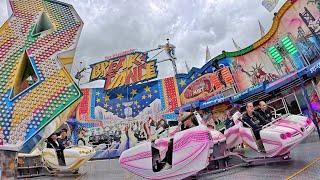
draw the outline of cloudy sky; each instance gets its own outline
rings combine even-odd
[[[186,72],[184,60],[191,67],[201,67],[205,61],[205,54],[206,46],[208,46],[212,57],[219,55],[222,50],[231,51],[235,50],[232,41],[233,37],[240,47],[245,47],[256,41],[260,36],[258,21],[259,19],[267,32],[272,23],[273,13],[268,12],[261,4],[262,0],[166,0],[151,0],[147,1],[141,0],[61,0],[73,5],[84,22],[84,26],[78,46],[75,67],[79,67],[79,61],[85,61],[87,65],[101,60],[106,56],[118,52],[132,48],[143,51],[155,48],[160,44],[166,43],[166,38],[170,38],[170,42],[176,46],[176,51],[178,72]],[[158,64],[159,77],[164,77],[174,75],[169,62]],[[4,0],[0,0],[0,25],[7,17],[7,7]],[[274,11],[275,13],[286,0],[280,0]],[[159,59],[165,57],[163,54]]]

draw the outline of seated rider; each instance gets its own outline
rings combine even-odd
[[[195,116],[192,116],[183,121],[183,125],[181,126],[181,130],[185,130],[196,126],[199,125]]]
[[[268,109],[267,105],[264,101],[260,101],[259,104],[259,109],[257,111],[263,118],[269,122],[271,122],[273,118],[271,111]]]
[[[144,123],[143,126],[145,133],[147,137],[147,139],[152,139],[155,133],[156,126],[156,122],[150,117],[149,117],[147,122]]]
[[[233,126],[234,126],[234,121],[232,119],[230,114],[230,110],[227,110],[225,113],[225,117],[224,124],[226,129],[228,129]]]
[[[259,132],[262,128],[262,126],[268,123],[268,122],[261,117],[260,114],[254,111],[253,103],[251,102],[246,104],[246,110],[245,114],[242,116],[242,120],[247,124],[243,124],[245,125],[248,124],[252,129],[255,136],[257,140],[261,140]]]
[[[192,127],[196,126],[196,124],[194,124],[190,118],[195,115],[192,114],[194,113],[188,112],[181,112],[179,113],[178,122],[178,126],[174,131],[169,134],[169,136],[173,136],[176,133],[180,131],[182,131]]]
[[[158,122],[156,129],[156,131],[158,138],[163,137],[167,137],[167,133],[164,133],[168,130],[169,126],[166,120],[162,119]]]
[[[54,148],[57,154],[57,158],[58,158],[59,165],[64,166],[66,165],[63,151],[65,148],[57,139],[57,135],[56,133],[52,133],[54,134],[50,135],[47,141],[47,148]]]
[[[58,142],[64,146],[66,148],[71,145],[71,142],[68,136],[68,130],[65,128],[64,127],[61,131],[61,133],[57,140],[58,140]]]

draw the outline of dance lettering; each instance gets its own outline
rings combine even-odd
[[[142,52],[134,52],[134,53],[111,59],[108,61],[102,62],[91,66],[92,70],[90,81],[101,79],[105,79],[105,89],[107,90],[126,85],[128,85],[147,80],[153,79],[157,77],[157,72],[156,61],[146,61],[147,57],[147,54]]]

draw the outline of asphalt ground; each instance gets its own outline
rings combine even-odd
[[[197,179],[203,179],[230,180],[234,179],[239,180],[277,180],[281,179],[296,180],[313,180],[320,179],[320,141],[316,132],[315,132],[309,136],[309,137],[296,147],[294,148],[290,154],[290,160],[285,162],[281,162],[263,165],[246,167],[237,167],[224,172],[216,173],[217,174],[208,173],[198,176]],[[128,172],[120,167],[117,159],[106,159],[108,160],[91,161],[87,162],[80,170],[80,174],[76,176],[56,177],[46,177],[32,178],[35,179],[49,179],[58,180],[67,179],[90,180],[137,180],[142,178]],[[249,151],[250,156],[259,155]]]

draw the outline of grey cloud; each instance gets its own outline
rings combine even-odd
[[[179,0],[154,0],[148,1],[138,0],[134,1],[124,0],[113,1],[109,0],[62,0],[65,2],[72,4],[77,11],[84,22],[84,26],[78,46],[76,58],[76,67],[79,66],[79,61],[86,60],[87,64],[101,60],[106,56],[124,50],[131,48],[135,48],[142,51],[154,48],[160,44],[164,44],[166,38],[170,38],[170,42],[176,46],[176,53],[178,60],[177,64],[179,72],[185,72],[184,60],[191,66],[201,67],[204,63],[205,59],[205,51],[207,44],[211,52],[211,58],[220,54],[222,50],[235,51],[231,38],[234,38],[241,47],[245,47],[256,41],[260,36],[258,24],[258,19],[261,21],[267,32],[271,25],[273,14],[268,12],[261,4],[261,0],[254,1],[250,0],[187,0],[183,1]],[[172,75],[172,69],[169,62],[159,64],[159,77],[164,77]],[[5,4],[2,0],[0,3],[0,22],[3,20]],[[286,0],[280,0],[276,9],[279,9]],[[164,54],[158,58],[167,58]]]
[[[6,1],[2,0],[1,2],[0,0],[0,25],[2,25],[8,18],[7,5]]]

